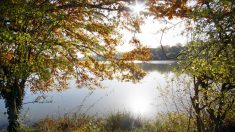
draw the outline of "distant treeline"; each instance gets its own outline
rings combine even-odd
[[[182,44],[178,44],[174,46],[168,46],[168,45],[160,47],[162,46],[160,46],[156,48],[150,48],[152,55],[152,60],[176,60],[177,58],[177,57],[182,50],[183,52],[184,46],[180,45]]]
[[[176,60],[178,55],[179,55],[179,54],[184,48],[185,47],[180,44],[179,44],[172,46],[167,45],[160,47],[162,46],[160,46],[156,48],[150,48],[151,54],[152,52],[152,56],[151,60]],[[106,59],[101,56],[94,55],[93,58],[99,61],[105,61]],[[122,58],[123,54],[122,52],[120,53],[115,54],[116,58]],[[81,58],[84,59],[86,58]]]

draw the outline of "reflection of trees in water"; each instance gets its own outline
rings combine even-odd
[[[144,68],[142,69],[148,72],[155,71],[157,71],[161,73],[161,74],[166,73],[172,71],[173,71],[174,67],[175,69],[177,65],[176,63],[166,64],[159,64],[145,63],[139,63],[141,64],[137,64],[142,68]]]

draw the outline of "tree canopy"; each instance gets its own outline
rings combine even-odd
[[[143,70],[133,63],[125,61],[136,59],[144,60],[150,57],[148,50],[140,45],[136,39],[132,39],[137,48],[129,53],[125,53],[126,57],[117,59],[114,55],[118,52],[115,47],[121,44],[119,30],[124,27],[131,31],[138,31],[139,22],[134,19],[135,17],[131,16],[127,6],[135,1],[117,0],[98,0],[96,1],[90,0],[2,0],[0,2],[0,88],[1,96],[5,99],[9,122],[8,131],[15,131],[19,125],[17,121],[18,117],[18,113],[22,104],[24,93],[25,84],[27,84],[33,92],[40,91],[62,90],[67,87],[67,81],[72,78],[76,78],[78,85],[84,85],[88,86],[95,85],[99,85],[99,81],[105,78],[111,79],[116,78],[124,80],[137,80],[143,77],[145,74]],[[94,57],[96,55],[104,57],[107,62],[96,61]],[[141,54],[137,54],[140,50]],[[80,59],[82,57],[85,59]]]
[[[120,21],[127,23],[125,17],[130,17],[127,19],[132,19],[128,14],[127,4],[131,4],[132,0],[128,3],[124,0],[110,1],[99,1],[81,0],[83,1],[57,0],[53,1],[47,0],[7,0],[1,2],[0,7],[1,13],[0,17],[1,21],[0,26],[1,33],[0,34],[0,58],[1,62],[0,71],[1,86],[17,79],[21,82],[27,81],[32,85],[31,90],[40,90],[47,91],[53,88],[60,89],[66,87],[66,80],[73,76],[76,77],[78,83],[89,83],[98,84],[96,77],[113,79],[114,72],[126,73],[124,76],[119,76],[119,78],[128,79],[141,78],[144,74],[139,68],[130,63],[125,62],[125,57],[118,60],[114,57],[117,52],[115,46],[120,45],[120,36],[117,27],[122,26]],[[140,57],[144,60],[149,57],[149,53],[145,52],[145,48],[138,47],[135,53],[140,49],[146,55],[132,54],[134,59]],[[98,55],[103,57],[111,63],[108,65],[97,61],[92,57]],[[78,56],[83,56],[85,59],[81,61]],[[136,29],[133,25],[131,29]]]
[[[106,78],[111,79],[115,77],[120,79],[129,80],[134,80],[142,78],[145,73],[138,66],[133,64],[128,60],[144,60],[150,57],[149,50],[141,45],[137,39],[133,38],[132,42],[137,47],[133,51],[123,54],[122,58],[116,58],[117,52],[115,47],[120,44],[120,35],[117,30],[123,27],[131,31],[139,31],[139,25],[143,20],[141,16],[137,17],[130,15],[128,5],[136,3],[134,0],[44,0],[1,0],[0,4],[0,91],[2,96],[6,101],[6,106],[13,108],[8,110],[10,126],[17,126],[14,121],[18,118],[16,113],[21,109],[14,106],[21,105],[25,82],[29,85],[32,91],[49,91],[55,89],[60,90],[67,87],[67,82],[71,77],[75,77],[79,85],[85,84],[87,85],[92,84],[99,85],[99,80]],[[167,19],[180,18],[187,23],[185,32],[190,34],[192,39],[186,46],[181,58],[181,65],[182,71],[194,77],[194,94],[191,99],[192,104],[197,117],[198,131],[206,130],[203,125],[202,120],[202,112],[204,112],[215,125],[211,126],[220,132],[222,122],[234,101],[234,97],[230,90],[235,88],[235,21],[235,0],[147,0],[146,4],[148,11],[147,15],[153,15],[158,19],[162,18]],[[100,56],[108,62],[98,61],[93,57]],[[14,129],[9,129],[9,131],[14,131]]]
[[[187,24],[186,32],[191,34],[191,41],[186,45],[185,49],[180,58],[182,61],[179,62],[182,72],[185,72],[194,78],[192,92],[191,101],[197,121],[197,131],[204,131],[208,130],[215,131],[222,131],[222,125],[225,118],[229,112],[233,111],[234,95],[232,91],[235,87],[235,38],[235,0],[198,0],[194,1],[186,0],[179,1],[175,0],[171,1],[158,1],[152,0],[150,10],[156,17],[166,18],[171,19],[175,17],[179,17],[184,20]],[[206,126],[205,117],[213,123]]]

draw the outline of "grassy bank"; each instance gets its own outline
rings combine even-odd
[[[188,131],[189,132],[193,132],[197,131],[194,117],[189,117],[187,114],[183,113],[174,112],[165,114],[160,114],[153,120],[143,120],[142,118],[133,116],[129,113],[123,113],[117,112],[119,113],[111,114],[106,117],[101,118],[89,116],[79,114],[74,114],[68,115],[58,118],[46,118],[36,123],[29,127],[23,127],[18,131],[25,132],[114,132],[127,132],[125,131],[132,132],[184,132]],[[226,122],[223,130],[230,132],[230,130],[233,130],[235,121],[234,115],[230,115]]]
[[[193,131],[194,129],[194,124],[192,123],[189,124],[187,116],[185,114],[173,113],[159,115],[156,120],[146,120],[142,119],[139,117],[135,117],[133,116],[129,113],[123,113],[117,112],[119,113],[111,114],[106,117],[100,118],[83,115],[79,115],[75,114],[71,115],[66,115],[66,116],[54,119],[52,118],[47,118],[40,121],[29,127],[24,127],[19,131],[32,131],[55,132],[74,132],[72,131],[81,132],[100,132],[121,131],[145,131],[149,132],[164,131],[185,131],[189,130]]]

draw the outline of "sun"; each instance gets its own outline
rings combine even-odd
[[[135,5],[131,5],[130,7],[134,14],[138,15],[145,10],[146,7],[145,7],[144,3],[138,3],[136,0]]]

